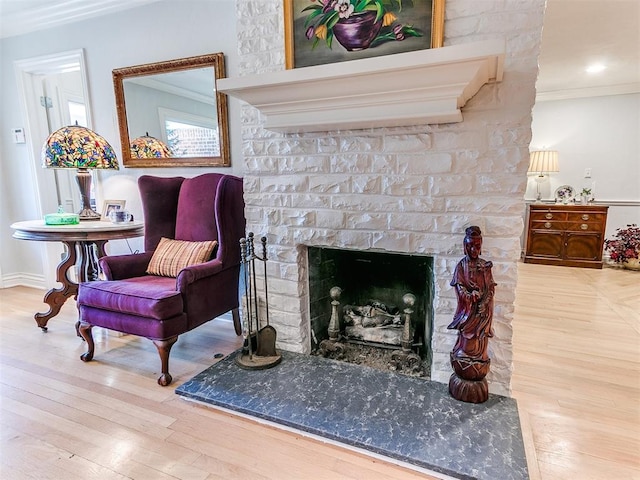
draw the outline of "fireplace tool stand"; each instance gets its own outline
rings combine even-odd
[[[262,251],[262,258],[255,253],[254,242],[254,235],[250,232],[247,237],[240,240],[241,258],[241,269],[244,281],[245,297],[243,312],[243,334],[244,342],[243,347],[235,358],[236,363],[243,368],[255,370],[270,368],[280,363],[282,358],[275,348],[277,333],[274,327],[270,325],[269,320],[268,295],[266,237],[261,237]],[[256,266],[257,261],[263,263],[264,279],[264,318],[262,322],[257,291]]]

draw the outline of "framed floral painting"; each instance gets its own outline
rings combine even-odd
[[[286,68],[296,68],[392,54],[438,47],[442,46],[444,29],[444,0],[284,0],[285,42]]]

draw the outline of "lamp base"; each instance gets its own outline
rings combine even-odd
[[[535,178],[536,186],[536,196],[535,203],[542,203],[542,197],[540,189],[540,185],[545,179],[544,175],[541,174]]]
[[[79,213],[79,221],[96,220],[100,220],[102,216],[91,208],[90,203],[91,179],[92,181],[91,173],[85,168],[78,168],[76,178],[80,190],[82,205],[81,211]]]
[[[80,221],[95,220],[99,220],[101,219],[101,215],[93,210],[89,208],[84,208],[78,213],[79,219]]]

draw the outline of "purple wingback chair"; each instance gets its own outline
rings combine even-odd
[[[88,349],[80,358],[86,362],[93,359],[94,345],[91,328],[97,326],[125,333],[147,337],[155,343],[161,359],[162,372],[157,382],[164,387],[173,381],[168,368],[170,349],[180,335],[231,310],[236,334],[241,334],[238,287],[240,266],[240,253],[239,240],[245,236],[245,224],[242,179],[229,175],[209,173],[188,179],[180,177],[166,178],[142,176],[138,181],[143,206],[145,226],[144,253],[101,257],[100,265],[107,280],[80,283],[77,300],[80,313],[79,332],[86,341]],[[195,241],[218,240],[218,245],[210,261],[182,269],[176,278],[146,274],[147,267],[155,249],[162,237],[179,240]]]

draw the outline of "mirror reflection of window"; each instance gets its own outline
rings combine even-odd
[[[217,129],[206,127],[199,125],[168,120],[165,120],[165,131],[167,142],[171,149],[177,156],[184,157],[195,157],[220,156],[220,147],[218,139]]]

